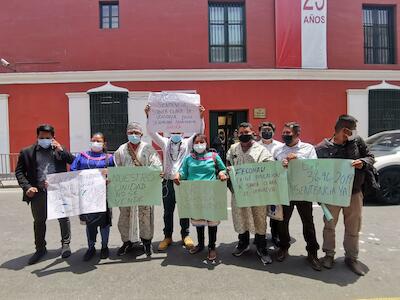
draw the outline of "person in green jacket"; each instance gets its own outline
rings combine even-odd
[[[186,156],[181,167],[174,180],[175,184],[179,185],[181,180],[215,180],[219,179],[223,181],[227,180],[226,167],[218,154],[214,152],[210,152],[207,143],[207,137],[202,134],[196,134],[193,139],[193,151],[187,156]],[[196,227],[198,238],[198,245],[189,251],[192,255],[201,252],[204,248],[204,238],[205,226],[208,226],[209,241],[208,250],[208,260],[212,261],[216,259],[216,251],[215,249],[217,230],[220,220],[197,220],[191,219],[192,225]]]

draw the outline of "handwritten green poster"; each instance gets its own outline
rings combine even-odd
[[[108,169],[108,175],[109,183],[107,187],[107,200],[109,207],[126,207],[140,205],[138,206],[151,205],[160,205],[162,196],[162,185],[160,176],[160,172],[161,171],[146,167],[116,167]]]
[[[313,202],[317,202],[345,207],[349,207],[352,191],[353,181],[355,173],[354,169],[351,165],[352,160],[338,159],[316,159],[312,160],[290,160],[288,172],[289,194],[290,200],[301,200]]]
[[[287,170],[283,167],[281,162],[268,162],[264,163],[255,163],[238,165],[233,167],[229,173],[235,195],[236,203],[237,207],[247,207],[267,205],[277,205],[279,204],[288,205],[289,201],[287,175]]]
[[[175,192],[179,215],[180,218],[184,218],[203,219],[213,221],[227,220],[227,191],[226,182],[222,182],[218,180],[214,180],[212,181],[181,181],[179,186],[175,184]]]

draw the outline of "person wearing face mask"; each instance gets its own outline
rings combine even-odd
[[[118,228],[120,232],[123,244],[116,253],[120,256],[124,255],[132,249],[134,244],[137,233],[136,223],[138,218],[139,224],[139,235],[142,242],[145,253],[149,258],[152,254],[152,248],[151,244],[154,233],[154,206],[135,206],[133,207],[120,207],[120,214],[118,224]],[[142,166],[152,167],[161,171],[162,165],[160,158],[156,150],[148,143],[142,141],[143,133],[142,126],[136,122],[130,122],[127,126],[127,132],[128,142],[120,146],[114,154],[114,162],[116,167],[125,166],[139,167]]]
[[[99,226],[102,240],[102,246],[100,254],[100,259],[105,259],[109,257],[109,251],[108,244],[111,222],[111,211],[107,206],[107,211],[103,212],[86,214],[80,216],[80,220],[86,224],[86,232],[88,245],[88,249],[84,255],[83,260],[88,262],[96,253],[95,244]],[[73,171],[89,169],[101,169],[114,166],[113,156],[111,154],[107,154],[105,137],[101,132],[93,134],[90,143],[90,150],[77,155],[69,170]]]
[[[174,213],[176,201],[173,181],[181,166],[185,157],[189,154],[193,146],[193,136],[198,133],[204,134],[204,112],[205,110],[203,106],[199,106],[199,111],[202,122],[198,132],[195,133],[188,138],[183,138],[183,133],[170,133],[170,138],[161,136],[159,133],[150,131],[147,125],[147,131],[155,143],[160,147],[163,152],[163,166],[164,178],[163,182],[164,230],[164,239],[160,243],[158,247],[158,251],[165,251],[172,243],[173,225]],[[180,221],[182,243],[188,250],[194,247],[193,241],[189,235],[189,219],[183,217]],[[145,109],[146,117],[152,111],[148,104]]]
[[[47,207],[47,190],[46,175],[56,173],[67,172],[67,164],[71,164],[75,157],[63,147],[60,143],[55,140],[55,132],[54,127],[48,124],[43,124],[38,127],[36,131],[37,135],[37,142],[34,144],[24,149],[20,152],[15,172],[16,177],[20,186],[23,190],[23,200],[30,204],[34,223],[34,232],[36,251],[29,260],[28,264],[35,264],[47,253],[45,237],[46,231]],[[71,234],[69,217],[58,219],[60,225],[62,246],[61,251],[62,258],[68,258],[71,254],[70,245]]]
[[[275,133],[276,127],[272,122],[262,122],[259,126],[260,141],[258,142],[262,145],[270,152],[273,157],[276,149],[283,146],[283,143],[278,141],[273,138]],[[277,247],[279,244],[278,227],[279,221],[272,218],[270,218],[270,222],[272,241]]]
[[[174,181],[178,186],[181,180],[216,180],[217,178],[224,182],[227,179],[226,168],[221,158],[217,153],[209,151],[207,145],[207,139],[205,135],[201,134],[196,134],[194,137],[193,149],[190,155],[186,156],[179,171],[176,175]],[[192,254],[200,253],[204,248],[204,240],[205,226],[208,226],[209,243],[208,246],[208,254],[207,259],[213,262],[216,258],[216,253],[215,246],[217,234],[217,227],[221,220],[197,220],[191,219],[192,225],[196,227],[198,240],[198,245],[188,251]]]
[[[322,269],[321,263],[319,262],[317,254],[319,247],[316,237],[315,229],[312,210],[313,212],[312,202],[302,201],[299,199],[295,201],[291,201],[289,206],[283,205],[283,221],[278,223],[279,236],[280,240],[279,245],[280,247],[277,256],[277,260],[281,262],[285,260],[288,255],[288,250],[290,246],[289,224],[295,205],[301,218],[303,225],[303,235],[307,244],[306,249],[308,253],[307,260],[312,268],[317,271],[321,271]],[[316,152],[312,144],[302,142],[300,139],[300,135],[301,129],[299,124],[295,122],[290,122],[285,124],[282,133],[282,139],[285,144],[276,150],[274,154],[276,159],[282,162],[284,167],[288,167],[291,160],[296,159],[317,159]]]
[[[349,207],[342,207],[330,205],[326,205],[333,217],[333,220],[328,222],[324,217],[323,244],[323,250],[326,255],[321,260],[323,266],[328,269],[332,268],[334,264],[335,246],[335,229],[339,216],[341,210],[343,214],[345,231],[343,244],[345,252],[345,263],[354,273],[361,276],[365,275],[365,272],[358,261],[359,245],[359,233],[361,225],[363,200],[362,187],[365,181],[367,170],[373,166],[374,162],[374,157],[367,147],[362,138],[358,136],[356,128],[357,120],[353,117],[349,115],[340,115],[336,122],[335,131],[333,137],[325,139],[320,143],[316,147],[318,158],[331,158],[348,159],[352,160],[352,165],[355,169],[355,176],[353,186],[351,199]]]
[[[235,198],[235,194],[233,190],[232,197],[232,216],[235,231],[238,233],[238,243],[233,253],[237,258],[250,249],[250,232],[255,234],[254,244],[257,246],[257,255],[265,265],[273,262],[267,251],[266,235],[267,223],[267,206],[258,206],[242,208],[237,207]],[[238,130],[240,142],[232,145],[227,154],[227,161],[228,169],[233,166],[250,163],[258,163],[272,161],[273,157],[266,148],[253,140],[253,132],[251,123],[241,123]]]

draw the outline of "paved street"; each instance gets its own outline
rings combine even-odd
[[[103,261],[95,260],[86,263],[81,260],[86,248],[84,227],[79,224],[78,218],[74,217],[72,223],[72,245],[73,255],[64,261],[59,256],[59,231],[57,221],[49,221],[47,239],[49,252],[44,261],[32,266],[25,265],[33,251],[33,237],[32,218],[29,207],[20,200],[21,192],[17,189],[1,189],[0,194],[0,224],[1,232],[0,257],[0,299],[181,299],[186,298],[205,299],[353,299],[400,296],[400,228],[398,218],[400,214],[400,206],[365,206],[360,248],[360,257],[368,272],[366,276],[361,278],[350,272],[344,265],[341,244],[343,233],[342,218],[339,222],[337,241],[338,249],[337,262],[334,269],[316,273],[305,262],[305,245],[301,232],[301,224],[297,213],[294,213],[291,225],[291,234],[295,241],[290,250],[291,257],[284,263],[275,262],[271,265],[263,266],[255,255],[255,249],[242,257],[236,258],[231,255],[236,239],[231,220],[225,221],[219,226],[217,251],[219,255],[219,261],[214,265],[209,265],[203,261],[207,253],[192,256],[176,242],[166,253],[155,253],[150,261],[138,251],[122,258],[116,256],[116,249],[121,245],[117,225],[118,211],[114,210],[114,223],[110,238],[111,258]],[[154,245],[155,250],[162,236],[162,208],[157,206]],[[320,208],[314,208],[319,243],[322,243],[322,216]],[[174,238],[178,241],[178,229],[176,221]],[[191,228],[192,236],[195,237],[195,231]]]

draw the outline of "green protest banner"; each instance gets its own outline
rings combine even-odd
[[[304,201],[317,202],[339,206],[348,207],[350,202],[355,171],[351,164],[352,160],[338,159],[312,159],[302,160],[290,160],[288,172],[289,194],[290,200],[300,200]]]
[[[176,202],[178,207],[179,218],[184,218],[203,219],[213,221],[227,220],[227,193],[226,182],[222,182],[218,180],[211,181],[181,181],[179,186],[175,185]]]
[[[237,165],[233,167],[229,173],[235,195],[236,203],[237,207],[247,207],[267,205],[288,205],[289,201],[287,175],[287,170],[283,167],[281,162],[267,162],[263,163],[256,163]]]
[[[151,205],[160,205],[162,196],[162,187],[160,175],[161,171],[146,167],[116,167],[108,169],[108,175],[109,183],[107,187],[107,200],[109,207],[126,207],[140,205],[138,206]]]

